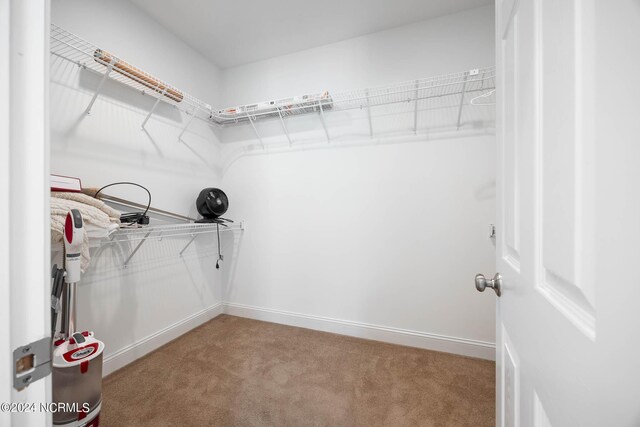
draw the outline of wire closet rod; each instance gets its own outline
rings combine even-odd
[[[142,204],[113,196],[101,193],[99,199],[136,209],[146,209],[147,206]],[[172,212],[156,208],[150,206],[147,212],[150,212],[167,217],[174,219],[182,220],[188,222],[193,222],[197,219],[190,217],[186,216]]]

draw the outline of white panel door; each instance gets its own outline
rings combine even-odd
[[[640,66],[640,2],[636,0],[498,0],[496,7],[496,24],[498,83],[498,168],[497,268],[503,278],[502,294],[497,303],[497,424],[501,426],[640,426],[640,272],[640,133],[640,93],[636,79]]]

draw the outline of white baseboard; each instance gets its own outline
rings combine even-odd
[[[491,360],[495,360],[495,343],[486,342],[428,333],[331,318],[232,303],[218,303],[171,325],[121,349],[104,358],[103,375],[105,376],[119,369],[200,325],[224,313],[236,316],[356,337],[420,348]]]
[[[224,303],[224,313],[237,316],[334,333],[344,335],[437,351],[445,352],[490,360],[495,360],[495,343],[467,339],[415,331],[351,321],[264,308],[232,303]]]
[[[103,367],[103,377],[119,369],[191,330],[223,313],[223,303],[218,303],[194,314],[121,349],[104,358]]]

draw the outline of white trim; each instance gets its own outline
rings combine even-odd
[[[104,358],[103,369],[103,376],[108,375],[140,358],[206,322],[224,313],[235,316],[299,327],[407,346],[491,360],[495,360],[495,343],[422,332],[312,315],[231,303],[218,303],[164,328],[113,353]]]
[[[4,403],[24,402],[51,403],[51,375],[33,382],[19,391],[13,388],[13,363],[6,364],[7,357],[12,358],[13,349],[50,336],[50,262],[49,161],[49,21],[49,1],[2,0],[0,6],[3,24],[1,47],[3,102],[0,108],[2,131],[0,142],[3,146],[2,203],[7,203],[2,210],[3,237],[1,291],[3,317],[0,337],[3,341],[3,355],[0,359],[1,370],[10,369],[10,381],[6,381],[7,371],[0,375],[1,398]],[[52,425],[51,412],[13,412],[8,415],[0,413],[0,423],[4,426],[36,427]],[[8,325],[4,324],[8,312]],[[9,396],[7,390],[7,386],[11,387]],[[7,302],[10,310],[5,311]]]
[[[10,251],[9,239],[6,238],[6,231],[10,224],[9,208],[10,196],[9,168],[11,163],[9,143],[3,142],[9,141],[11,120],[9,100],[9,96],[1,96],[0,101],[0,141],[3,141],[0,145],[0,221],[4,226],[5,234],[0,241],[0,280],[3,284],[0,288],[0,340],[3,344],[0,353],[0,402],[11,402],[13,377],[11,338],[10,295],[10,277],[9,273]],[[10,91],[9,64],[11,59],[10,50],[10,9],[8,1],[0,1],[0,92],[7,95]],[[11,426],[11,413],[0,411],[0,425]]]
[[[224,313],[231,315],[293,326],[317,330],[355,337],[432,350],[491,360],[495,360],[495,343],[474,340],[390,327],[332,318],[291,312],[232,303],[224,303]]]
[[[103,367],[103,377],[119,369],[141,357],[173,340],[206,322],[218,316],[223,313],[223,304],[219,303],[202,310],[184,319],[166,327],[111,354],[104,358]]]

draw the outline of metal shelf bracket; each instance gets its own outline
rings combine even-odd
[[[368,119],[369,125],[370,137],[373,138],[373,128],[372,124],[371,111],[369,93],[369,89],[366,89],[366,102]]]
[[[86,115],[90,115],[92,107],[101,91],[104,84],[111,72],[113,68],[113,60],[108,64],[107,69],[103,75],[102,79],[101,79],[91,100],[85,111]]]
[[[469,72],[465,74],[463,84],[460,101],[458,112],[457,123],[457,130],[459,130],[461,125],[462,113],[466,91],[467,85],[467,81],[470,76],[478,75],[479,71],[478,69],[474,69],[469,71]]]
[[[320,114],[321,121],[326,135],[327,141],[329,143],[331,142],[327,126],[326,124],[324,112],[321,101],[318,101],[319,110]]]
[[[247,116],[252,126],[254,132],[261,144],[263,149],[265,149],[265,145],[259,133],[258,132],[254,122],[254,120],[248,113]]]
[[[417,136],[418,120],[418,109],[419,93],[419,89],[420,81],[416,79],[415,84],[415,93],[414,114],[414,123],[413,131]]]
[[[191,239],[189,241],[179,253],[179,256],[183,257],[182,256],[183,254],[186,250],[194,241],[197,238],[198,234],[193,234]]]
[[[196,106],[192,111],[192,114],[190,118],[185,125],[182,130],[178,137],[178,141],[182,141],[182,137],[192,122],[195,117],[197,113],[198,109]],[[187,115],[190,113],[186,112]]]
[[[137,251],[140,249],[141,245],[145,242],[152,231],[148,231],[144,237],[130,254],[128,258],[124,261],[123,267],[126,268],[128,264]]]
[[[163,97],[166,95],[167,87],[165,87],[161,94],[161,97],[156,99],[156,100],[153,106],[146,117],[141,126],[142,130],[146,130],[145,129],[146,124],[152,115],[159,104],[162,96]]]
[[[292,141],[290,137],[289,133],[284,122],[282,114],[280,107],[277,107],[278,113],[282,128],[289,143],[290,148],[292,145]]]

